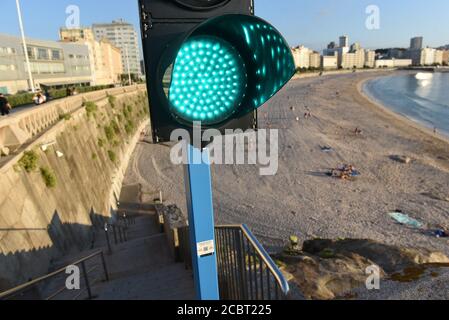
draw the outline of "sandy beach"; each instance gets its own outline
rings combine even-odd
[[[449,226],[449,145],[447,139],[435,136],[429,131],[387,110],[361,93],[362,82],[371,78],[391,74],[391,72],[377,73],[359,73],[292,80],[283,90],[261,109],[259,116],[261,128],[278,128],[280,141],[279,150],[279,170],[275,176],[260,177],[258,167],[249,165],[214,165],[212,169],[215,213],[217,224],[247,224],[264,245],[274,250],[286,244],[290,235],[296,235],[302,240],[313,238],[362,238],[402,246],[423,247],[449,254],[449,240],[436,238],[394,222],[387,213],[398,209],[423,222],[427,228],[443,225]],[[145,198],[149,199],[161,189],[168,202],[177,204],[185,211],[183,167],[170,164],[169,154],[170,150],[167,146],[142,143],[137,148],[131,160],[125,183],[129,184],[142,183]],[[325,174],[329,169],[343,164],[352,164],[362,174],[355,181],[346,181],[330,177]],[[395,154],[410,157],[413,161],[407,165],[391,159]],[[322,152],[322,146],[333,148],[331,152]],[[309,109],[312,117],[304,120],[304,115]],[[359,136],[353,132],[357,127],[363,131]]]

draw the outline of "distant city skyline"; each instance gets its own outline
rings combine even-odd
[[[365,22],[368,16],[365,11],[368,6],[374,3],[370,0],[347,0],[343,2],[335,0],[305,1],[289,0],[279,0],[275,2],[268,0],[255,0],[256,14],[274,24],[284,35],[291,46],[302,44],[315,50],[320,51],[325,48],[329,42],[333,41],[337,43],[341,35],[348,35],[351,43],[358,42],[371,49],[394,47],[409,47],[411,37],[422,36],[424,40],[423,46],[437,47],[449,44],[449,21],[446,16],[449,11],[449,2],[445,0],[431,0],[424,2],[420,0],[395,1],[377,0],[375,4],[380,8],[380,30],[368,30],[365,26]],[[129,5],[123,6],[122,2],[117,0],[99,0],[95,1],[81,0],[42,0],[38,1],[26,0],[21,0],[26,34],[30,38],[53,40],[58,40],[58,29],[65,25],[66,15],[65,10],[70,4],[79,6],[81,13],[81,26],[87,26],[97,23],[105,23],[121,18],[131,23],[139,30],[137,0],[130,1]],[[19,30],[15,5],[15,0],[2,0],[2,12],[6,13],[0,22],[0,33],[19,35]]]

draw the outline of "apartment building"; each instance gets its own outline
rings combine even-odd
[[[96,40],[93,32],[91,28],[70,29],[64,28],[60,28],[60,39],[64,42],[74,42],[83,44],[87,46],[89,51],[90,64],[93,71],[93,85],[103,85],[119,83],[121,76],[124,72],[123,68],[121,50],[115,46],[106,39]]]
[[[111,23],[95,24],[92,27],[95,38],[98,41],[105,39],[109,40],[113,45],[121,50],[121,56],[123,68],[125,74],[129,72],[140,76],[142,75],[140,63],[142,59],[141,56],[138,43],[139,39],[138,35],[133,25],[121,19],[120,20],[116,20]]]

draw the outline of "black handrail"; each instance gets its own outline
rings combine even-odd
[[[221,299],[228,300],[262,300],[283,299],[287,298],[289,291],[289,286],[288,282],[283,275],[272,259],[246,225],[230,225],[228,226],[219,226],[215,228],[216,232],[217,256],[220,294]]]
[[[78,298],[83,292],[87,290],[89,299],[93,299],[93,295],[91,289],[93,282],[89,281],[89,274],[99,266],[97,265],[93,268],[89,270],[86,269],[86,262],[98,256],[100,256],[103,269],[105,277],[104,281],[109,281],[109,277],[105,260],[103,250],[99,250],[64,267],[46,275],[11,289],[4,292],[0,293],[0,300],[10,300],[20,294],[24,295],[23,294],[27,291],[48,280],[52,279],[61,274],[66,272],[67,267],[76,265],[80,264],[82,269],[84,281],[85,281],[86,287],[77,294],[76,298]],[[50,300],[54,298],[60,294],[68,289],[64,286],[59,289],[55,292],[44,298],[43,300]]]

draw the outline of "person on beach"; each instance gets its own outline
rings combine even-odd
[[[3,94],[4,93],[0,93],[0,108],[1,114],[2,116],[6,116],[9,115],[11,109],[11,105],[10,105],[8,100],[7,99]]]

